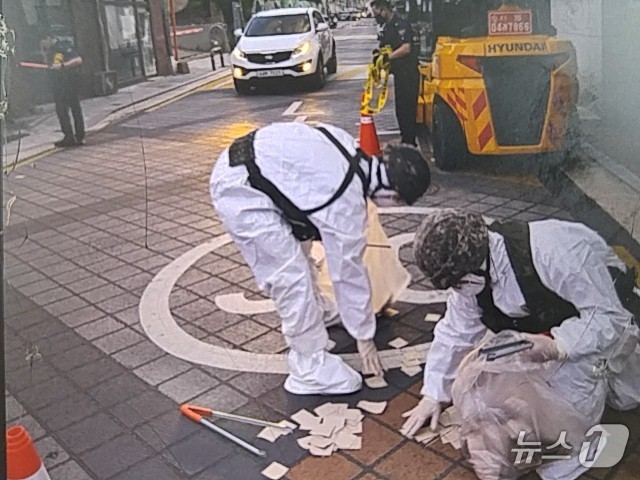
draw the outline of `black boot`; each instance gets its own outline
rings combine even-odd
[[[54,146],[59,148],[66,147],[72,147],[77,145],[75,139],[71,137],[64,137],[63,139],[59,141],[54,143]]]

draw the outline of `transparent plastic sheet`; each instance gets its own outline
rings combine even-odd
[[[570,446],[574,455],[579,453],[587,431],[592,426],[587,418],[577,413],[571,404],[558,395],[546,382],[557,366],[557,361],[544,364],[528,362],[517,353],[490,361],[486,361],[486,355],[480,353],[480,349],[510,343],[521,339],[520,333],[512,331],[504,331],[486,339],[464,359],[459,368],[452,390],[452,398],[461,415],[463,449],[480,480],[502,480],[515,479],[539,467],[544,461],[541,456],[560,455],[569,455],[570,451],[560,446],[553,449],[547,449],[559,442],[562,432],[566,432],[566,444]],[[528,453],[521,453],[521,462],[516,462],[518,450],[536,450],[531,461],[527,464]],[[519,432],[526,432],[523,442],[536,442],[535,446],[518,445]]]
[[[363,260],[368,271],[372,289],[372,301],[374,312],[378,313],[387,305],[394,302],[410,283],[411,275],[403,266],[394,250],[389,247],[389,241],[380,222],[375,204],[367,199],[368,209],[368,222],[365,234],[368,246],[365,251]],[[325,258],[324,248],[320,242],[314,242],[311,252],[312,257],[318,266],[318,285],[324,294],[330,298],[334,298],[333,290]]]

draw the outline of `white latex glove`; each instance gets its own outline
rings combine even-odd
[[[373,374],[377,376],[382,376],[384,372],[378,353],[377,349],[373,340],[357,340],[357,348],[362,361],[362,374]]]
[[[567,354],[556,341],[546,335],[522,333],[520,337],[524,340],[527,340],[533,343],[533,347],[520,353],[521,359],[533,362],[542,363],[554,360],[562,361],[567,358]]]
[[[402,414],[402,417],[406,418],[408,417],[400,431],[406,437],[411,438],[424,424],[431,417],[430,429],[437,430],[439,418],[442,408],[440,402],[425,394],[416,407]]]

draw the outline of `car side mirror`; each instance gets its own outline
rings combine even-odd
[[[233,31],[234,35],[234,36],[239,39],[243,34],[243,30],[239,28]]]
[[[317,32],[323,32],[329,30],[329,26],[328,24],[323,22],[324,23],[319,23],[317,27],[316,28]]]

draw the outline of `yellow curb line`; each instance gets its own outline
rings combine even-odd
[[[15,163],[12,163],[4,167],[3,168],[3,172],[6,174],[15,170],[23,166],[41,159],[57,151],[62,150],[62,148],[54,147],[47,150],[31,156],[19,161]]]
[[[199,91],[205,87],[209,86],[209,88],[214,87],[229,80],[227,75],[223,76],[203,85],[193,88],[175,97],[168,99],[157,104],[153,106],[140,111],[143,112],[153,112],[161,108],[171,104],[188,96]]]

